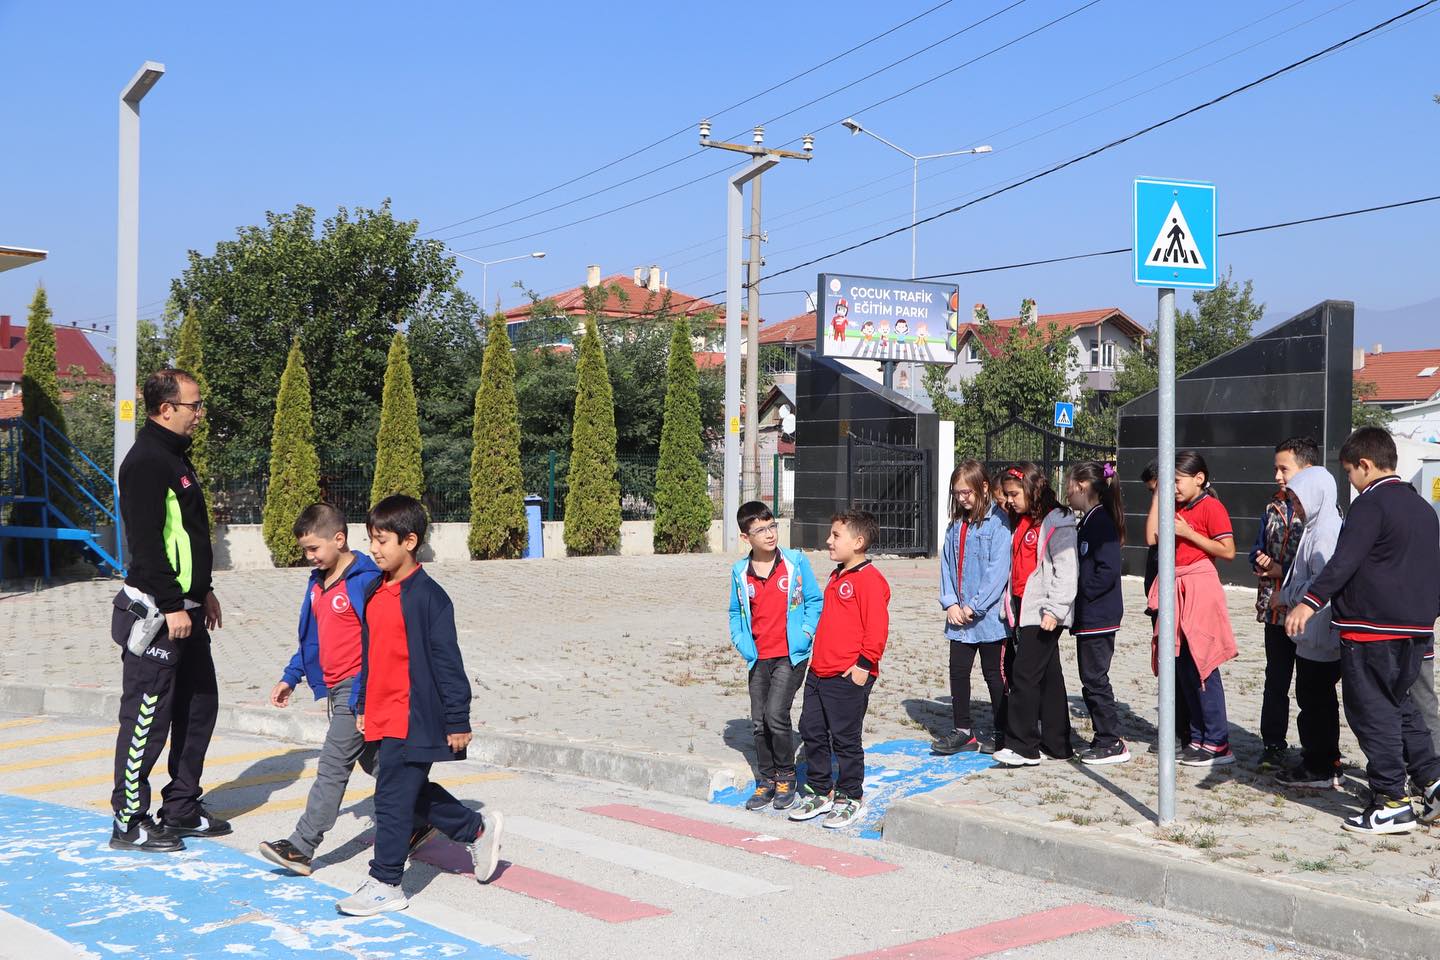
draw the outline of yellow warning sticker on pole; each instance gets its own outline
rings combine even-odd
[[[729,418],[729,432],[733,434],[738,434],[740,431],[740,418],[737,416],[733,416]]]
[[[133,422],[135,415],[135,402],[132,400],[121,400],[119,404],[119,420],[126,422]]]
[[[1440,502],[1440,476],[1438,476],[1432,480],[1431,497],[1433,502]]]

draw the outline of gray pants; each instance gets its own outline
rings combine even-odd
[[[356,728],[354,715],[349,705],[351,691],[354,681],[352,677],[329,689],[327,700],[328,730],[319,758],[316,778],[309,792],[305,811],[288,841],[306,856],[313,857],[324,836],[335,824],[350,777],[357,760],[368,774],[374,774],[377,742],[367,745],[363,735]]]
[[[1428,728],[1437,753],[1440,753],[1440,719],[1436,693],[1434,663],[1434,659],[1426,659],[1421,661],[1420,675],[1410,689],[1410,694],[1421,716]]]

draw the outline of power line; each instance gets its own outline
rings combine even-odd
[[[906,225],[770,274],[771,279],[911,230],[920,225],[932,222],[1049,176],[1197,113],[1299,68],[1319,58],[1348,46],[1413,14],[1434,4],[1440,0],[1424,0],[1419,4],[1316,52],[1206,101],[1069,159],[976,198]]]
[[[534,194],[474,216],[444,226],[422,231],[421,236],[441,232],[478,220],[539,198],[602,172],[684,134],[694,128],[692,122],[663,137],[592,170]],[[858,44],[803,71],[772,85],[761,91],[709,115],[712,119],[725,114],[805,77],[858,51],[949,5],[954,0],[944,0],[934,6]],[[639,176],[644,176],[697,155],[698,151]],[[633,181],[634,178],[607,188],[607,190]]]

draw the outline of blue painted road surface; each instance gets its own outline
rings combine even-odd
[[[181,855],[157,855],[115,851],[108,848],[109,818],[53,804],[0,794],[0,910],[98,957],[129,957],[138,960],[191,957],[295,958],[472,958],[490,960],[514,956],[461,938],[402,913],[370,918],[345,918],[336,914],[334,902],[346,893],[316,880],[290,877],[260,860],[214,842],[190,839]]]
[[[991,756],[974,753],[964,753],[946,757],[931,754],[929,741],[904,739],[866,746],[866,774],[863,785],[865,813],[856,829],[860,837],[879,840],[886,809],[897,799],[927,793],[952,783],[971,773],[994,766]],[[754,788],[753,782],[718,792],[712,802],[727,806],[742,807]],[[796,766],[800,782],[804,782],[806,768],[803,762]],[[770,810],[775,817],[784,815]]]

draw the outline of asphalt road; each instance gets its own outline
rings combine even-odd
[[[459,763],[438,765],[435,776],[461,798],[504,811],[508,824],[501,876],[486,887],[464,874],[466,851],[441,837],[423,847],[404,877],[410,910],[371,919],[339,918],[332,903],[361,883],[367,867],[371,779],[357,770],[338,824],[320,852],[312,879],[290,878],[257,856],[258,842],[289,836],[313,778],[316,748],[246,736],[216,735],[206,779],[210,807],[234,820],[235,833],[219,841],[190,841],[186,853],[163,857],[108,849],[111,727],[54,718],[0,717],[0,956],[21,958],[169,957],[532,957],[547,960],[656,956],[830,958],[868,955],[957,959],[993,955],[1061,960],[1204,957],[1208,960],[1330,956],[1210,922],[945,858],[766,814],[593,781]]]

